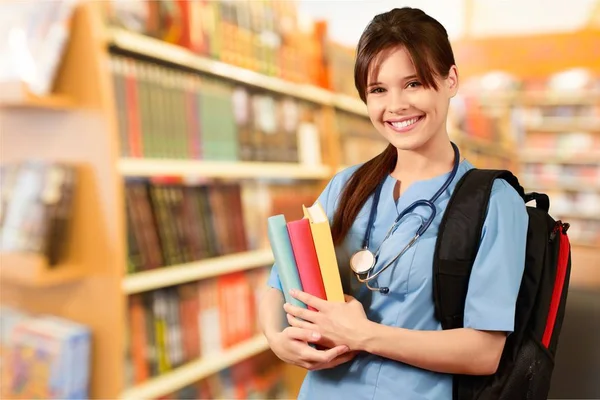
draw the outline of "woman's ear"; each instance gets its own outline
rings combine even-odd
[[[457,94],[459,86],[459,82],[458,71],[457,67],[454,65],[450,68],[446,82],[447,88],[449,92],[451,98],[455,96]]]

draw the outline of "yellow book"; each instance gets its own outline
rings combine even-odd
[[[309,220],[311,232],[317,255],[326,295],[328,301],[341,302],[345,301],[340,275],[328,218],[321,204],[317,201],[313,206],[307,208],[303,205],[304,216]]]

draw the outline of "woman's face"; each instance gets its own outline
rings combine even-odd
[[[456,94],[458,87],[458,81],[456,67],[452,66],[447,78],[436,78],[438,90],[432,88],[426,89],[417,78],[415,69],[409,53],[401,46],[382,55],[379,65],[379,70],[374,72],[370,69],[366,95],[368,114],[375,128],[395,147],[402,150],[416,150],[438,135],[446,135],[446,120],[450,99]]]

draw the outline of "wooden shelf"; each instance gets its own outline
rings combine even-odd
[[[522,179],[522,184],[527,191],[534,190],[552,190],[581,191],[600,191],[600,183],[594,185],[586,182],[580,181],[573,179],[568,183],[564,182],[558,182],[550,183],[541,181],[537,182],[533,179],[523,176]]]
[[[600,101],[600,92],[588,90],[568,90],[563,91],[537,91],[527,92],[519,96],[518,100],[521,104],[529,106],[554,106],[577,105],[586,105],[595,104]]]
[[[556,154],[556,151],[536,150],[524,150],[520,155],[520,159],[522,162],[533,163],[539,163],[570,164],[600,164],[600,152],[593,152],[569,154]]]
[[[452,140],[456,142],[459,146],[473,150],[479,151],[487,155],[509,159],[514,157],[515,153],[514,149],[507,145],[499,144],[495,143],[490,140],[471,136],[460,131],[450,132]]]
[[[29,108],[36,109],[67,110],[75,108],[75,103],[71,97],[63,94],[52,94],[45,96],[39,96],[32,94],[24,83],[20,82],[4,82],[0,84],[0,108],[21,109],[25,109]]]
[[[198,55],[182,47],[153,38],[119,28],[107,28],[108,45],[127,52],[141,55],[181,66],[244,84],[319,104],[332,106],[345,111],[361,115],[366,115],[366,107],[361,100],[344,95],[338,95],[313,85],[293,83],[279,78],[264,75],[256,72]]]
[[[347,95],[333,95],[333,105],[337,108],[341,110],[363,116],[368,117],[367,109],[365,104],[360,100]]]
[[[586,214],[579,212],[579,213],[574,211],[568,212],[552,212],[552,209],[551,211],[556,217],[554,218],[559,218],[565,220],[569,222],[568,220],[575,219],[579,220],[583,219],[591,221],[597,220],[600,221],[600,214]]]
[[[526,124],[526,128],[531,131],[538,131],[550,133],[588,132],[600,132],[600,117],[544,117],[542,122],[537,123],[531,122]]]
[[[200,161],[192,160],[137,159],[131,158],[122,158],[118,164],[119,171],[125,176],[149,177],[154,176],[193,176],[211,178],[270,178],[293,179],[326,179],[331,177],[330,167],[324,166],[306,166],[296,163],[239,162]]]
[[[157,398],[171,393],[220,371],[221,370],[262,352],[269,349],[268,344],[263,335],[258,335],[249,340],[216,354],[201,358],[196,361],[189,363],[170,372],[151,379],[144,383],[129,389],[121,394],[121,399],[144,399]]]
[[[259,250],[249,252],[234,254],[185,264],[163,267],[153,270],[131,274],[126,276],[123,281],[123,291],[127,294],[132,294],[141,292],[199,280],[226,274],[232,272],[245,270],[265,266],[273,263],[273,256],[271,250]]]
[[[17,253],[0,253],[0,282],[30,287],[47,287],[69,283],[82,279],[86,272],[74,265],[66,264],[61,264],[51,267],[48,266],[46,259],[42,256],[37,254]]]

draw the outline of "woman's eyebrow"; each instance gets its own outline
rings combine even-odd
[[[415,74],[413,74],[411,75],[406,76],[402,78],[401,77],[401,81],[405,81],[414,79],[419,77]],[[372,82],[367,85],[367,88],[374,86],[382,85],[382,82]]]
[[[415,74],[413,74],[408,76],[407,76],[402,79],[405,80],[409,80],[414,79],[419,77]]]

